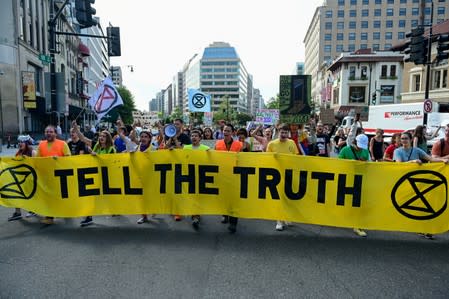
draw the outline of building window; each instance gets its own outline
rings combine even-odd
[[[349,71],[349,78],[351,79],[355,79],[355,77],[356,67],[354,66],[350,66]]]
[[[386,13],[387,16],[393,16],[394,14],[394,12],[392,8],[387,8]]]
[[[349,102],[352,103],[365,103],[365,86],[350,86],[349,89]]]
[[[361,28],[368,28],[368,21],[361,21]]]
[[[400,8],[399,11],[399,16],[406,16],[406,8]]]
[[[407,0],[400,0],[401,5],[402,4],[406,4],[407,2]]]
[[[338,0],[338,5],[340,6],[344,6],[345,4],[345,0]]]
[[[373,40],[380,40],[380,32],[373,32]]]
[[[337,33],[337,40],[343,40],[344,38],[344,34],[342,33]]]
[[[390,68],[390,77],[396,77],[396,65],[391,65]]]
[[[390,43],[386,43],[384,46],[384,50],[392,51],[391,50],[392,44]]]
[[[369,10],[367,9],[363,9],[362,12],[362,17],[368,17],[369,15]]]
[[[380,28],[381,26],[381,21],[377,20],[376,20],[374,21],[373,22],[373,28]]]
[[[337,22],[337,29],[344,29],[344,22]]]
[[[393,20],[387,20],[385,24],[386,28],[392,28],[393,26]]]
[[[394,103],[394,92],[395,86],[393,85],[381,85],[380,99],[380,103]]]
[[[381,9],[375,9],[374,12],[374,16],[381,16]]]
[[[348,51],[350,52],[354,52],[355,50],[355,44],[348,44]]]
[[[331,52],[331,45],[325,45],[324,48],[324,52]]]
[[[350,21],[349,24],[349,29],[356,29],[356,22],[354,21]]]
[[[387,0],[387,4],[394,4],[394,0]]]
[[[332,29],[332,22],[326,22],[325,25],[325,29]]]
[[[416,8],[412,8],[412,16],[418,16],[419,14],[419,8],[415,7]]]
[[[418,20],[411,20],[411,26],[412,28],[416,28],[418,25]]]
[[[388,67],[387,65],[382,65],[381,68],[381,77],[385,78],[386,76],[387,78],[387,73]]]
[[[343,52],[343,45],[342,44],[338,44],[337,46],[336,44],[336,51],[339,52]]]
[[[365,5],[369,5],[369,0],[362,0],[362,4]]]
[[[392,38],[392,32],[386,32],[385,35],[385,39],[387,40],[391,40]]]
[[[332,10],[327,10],[325,14],[325,17],[328,18],[332,18]]]
[[[382,0],[375,0],[375,4],[377,5],[381,5],[382,4]]]
[[[326,35],[325,33],[325,37],[324,40],[327,41],[331,41],[332,39],[332,34],[327,33]]]
[[[379,51],[380,47],[380,45],[378,44],[373,44],[372,46],[374,51]]]
[[[360,44],[360,49],[367,49],[367,44]]]
[[[443,88],[447,88],[448,84],[447,80],[448,74],[448,70],[446,69],[443,69],[439,70],[435,70],[433,73],[433,87],[434,89]]]
[[[345,10],[338,10],[337,12],[337,16],[340,18],[344,18],[344,14],[345,16],[344,11]]]
[[[362,66],[361,69],[361,79],[363,80],[367,79],[367,66]]]
[[[356,11],[357,10],[350,10],[349,14],[351,18],[352,17],[356,17],[357,16]]]
[[[398,21],[398,25],[401,29],[402,28],[406,27],[406,20],[400,20]]]
[[[350,0],[350,4],[353,5],[357,5],[357,0]]]
[[[420,74],[416,74],[412,76],[413,83],[412,87],[412,91],[415,92],[419,92],[420,90],[421,76]]]
[[[355,40],[356,39],[356,35],[353,31],[352,33],[349,33],[348,36],[348,40]]]
[[[360,36],[361,40],[368,40],[368,34],[369,33],[365,32],[360,34],[362,35]]]
[[[331,57],[329,56],[324,56],[324,61],[328,62],[331,61]]]
[[[398,32],[398,40],[405,39],[405,32]]]
[[[425,7],[424,10],[424,14],[426,15],[430,15],[431,13],[431,7]]]
[[[437,12],[438,15],[445,15],[445,7],[438,7]]]

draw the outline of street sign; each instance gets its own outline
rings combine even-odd
[[[48,55],[43,54],[39,54],[39,60],[42,61],[43,64],[47,64],[51,63],[51,57]]]
[[[425,113],[429,113],[432,112],[433,104],[431,100],[430,99],[426,99],[424,102],[424,111]]]

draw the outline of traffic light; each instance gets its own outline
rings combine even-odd
[[[438,38],[437,55],[436,59],[438,60],[436,61],[441,61],[449,58],[449,53],[447,52],[449,49],[449,34],[440,34]]]
[[[75,3],[76,14],[76,18],[81,28],[86,28],[98,25],[98,21],[94,19],[93,18],[92,16],[96,14],[96,10],[90,5],[95,3],[95,0],[76,0]]]
[[[406,34],[406,37],[411,39],[407,44],[408,47],[404,50],[404,54],[406,54],[404,58],[404,62],[414,62],[416,65],[421,64],[426,64],[427,58],[427,42],[423,35],[424,33],[424,27],[417,27],[410,32]]]
[[[372,104],[375,105],[376,103],[376,99],[377,95],[376,92],[373,92],[372,95]]]
[[[120,27],[107,27],[107,31],[108,49],[108,56],[121,56],[120,32]]]

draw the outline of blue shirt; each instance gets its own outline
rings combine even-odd
[[[407,162],[412,160],[416,160],[418,159],[422,161],[428,155],[423,150],[417,147],[413,147],[406,149],[402,147],[400,147],[394,150],[393,159],[394,161],[403,162]]]

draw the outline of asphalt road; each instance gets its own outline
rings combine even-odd
[[[272,221],[241,220],[236,235],[229,234],[216,216],[204,217],[200,231],[195,232],[187,219],[176,223],[170,216],[159,216],[148,223],[140,225],[136,224],[138,216],[94,217],[96,224],[85,228],[79,228],[79,219],[56,219],[57,224],[52,226],[42,226],[36,217],[12,222],[5,221],[13,211],[0,206],[0,298],[117,298],[121,297],[134,298],[449,298],[449,234],[439,235],[435,241],[426,240],[414,234],[370,231],[367,238],[360,238],[347,229],[297,224],[282,232],[276,232]]]

